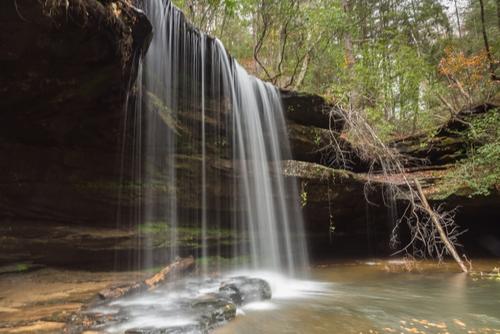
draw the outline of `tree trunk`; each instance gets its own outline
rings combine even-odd
[[[457,0],[454,0],[455,9],[455,13],[457,21],[457,28],[458,30],[459,38],[462,38],[461,27],[459,12],[457,4]]]
[[[484,2],[483,0],[479,0],[480,8],[482,32],[485,49],[489,64],[490,74],[492,80],[499,80],[495,73],[496,66],[495,66],[491,52],[490,48],[486,29],[484,7]]]
[[[353,80],[355,76],[354,70],[355,60],[353,49],[352,37],[350,31],[344,31],[344,46],[345,60],[351,80]],[[350,110],[356,110],[359,106],[358,92],[355,87],[352,87],[350,93]],[[351,12],[351,7],[350,0],[342,0],[342,6],[345,14],[350,16]]]
[[[301,69],[297,78],[297,80],[293,88],[293,90],[298,90],[300,86],[301,86],[307,72],[308,67],[309,63],[309,57],[310,59],[309,52],[305,55],[303,62],[302,63]]]

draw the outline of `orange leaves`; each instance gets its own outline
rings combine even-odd
[[[460,110],[465,105],[481,102],[490,98],[494,94],[496,89],[495,84],[491,79],[488,56],[487,52],[484,50],[468,55],[463,52],[449,47],[445,49],[445,54],[438,66],[438,72],[447,79],[450,90],[450,98],[456,104],[456,110]]]
[[[456,51],[449,47],[445,49],[445,55],[441,60],[438,66],[439,73],[449,78],[452,82],[452,86],[457,84],[458,82],[466,87],[473,88],[478,85],[483,81],[489,79],[488,75],[488,63],[487,54],[485,50],[479,52],[468,56],[461,51]]]

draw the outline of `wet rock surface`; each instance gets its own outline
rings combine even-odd
[[[63,246],[60,237],[39,231],[49,224],[59,224],[65,228],[87,226],[103,226],[116,221],[117,183],[121,176],[116,162],[120,161],[125,100],[136,75],[139,56],[147,49],[152,28],[144,13],[132,6],[130,1],[107,1],[85,0],[55,1],[19,0],[0,2],[0,124],[0,194],[0,263],[14,263],[26,259],[50,264],[53,260],[71,264],[80,246],[92,239],[86,237]],[[108,247],[110,239],[105,240],[98,246],[95,238],[92,242],[97,248]],[[95,253],[84,259],[99,259]],[[49,261],[43,259],[50,252]]]
[[[269,283],[261,279],[244,277],[235,277],[222,283],[219,292],[221,295],[228,298],[238,305],[242,305],[250,302],[270,299],[272,296],[272,292]]]
[[[66,322],[70,321],[75,314],[80,312],[84,306],[92,300],[99,290],[109,285],[125,282],[139,273],[133,272],[108,272],[73,270],[66,270],[48,267],[33,271],[25,271],[16,273],[0,274],[0,333],[62,333]]]
[[[189,279],[171,284],[156,290],[128,297],[109,303],[93,305],[72,323],[69,329],[104,331],[115,333],[124,332],[128,334],[167,334],[206,333],[210,330],[234,319],[236,315],[237,307],[253,302],[270,299],[272,294],[270,286],[265,280],[249,277],[239,276],[226,279]]]

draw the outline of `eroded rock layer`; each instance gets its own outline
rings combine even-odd
[[[0,264],[26,261],[62,265],[117,265],[117,259],[126,263],[145,247],[143,238],[150,235],[155,262],[165,263],[169,237],[159,232],[159,217],[152,217],[152,223],[129,219],[146,205],[161,205],[157,199],[176,193],[181,217],[195,217],[201,215],[200,193],[185,185],[200,179],[201,156],[192,152],[192,145],[199,146],[200,133],[188,131],[201,123],[200,106],[192,105],[173,123],[166,122],[164,126],[174,127],[179,137],[177,151],[164,154],[176,154],[177,184],[169,184],[160,166],[133,151],[134,133],[125,125],[135,117],[125,107],[134,97],[139,57],[146,51],[152,28],[145,16],[126,1],[75,0],[64,6],[47,7],[45,2],[33,0],[1,1],[0,9],[0,149]],[[332,169],[331,151],[325,150],[333,135],[352,153],[351,145],[338,137],[343,127],[341,113],[319,96],[282,91],[294,161],[285,161],[285,176],[297,182],[313,256],[354,255],[385,255],[390,254],[389,237],[402,204],[396,202],[387,207],[382,200],[383,181],[366,191],[366,164],[354,157],[347,170]],[[471,231],[464,238],[484,253],[498,255],[498,230],[492,222],[500,216],[498,209],[498,192],[486,198],[450,197],[450,205],[459,205],[458,223]],[[422,137],[394,144],[403,152],[419,158],[431,157],[428,170],[463,158],[463,143],[459,143],[444,129],[429,146],[421,145]],[[223,159],[207,159],[211,173],[216,174],[221,182],[206,184],[209,201],[224,203],[234,194],[226,189],[239,176],[229,155],[223,157],[218,147],[207,147],[207,153]],[[233,238],[230,228],[235,209],[224,206],[211,206],[209,214],[208,246],[214,249],[223,244],[229,254],[234,242],[247,242]],[[180,254],[188,255],[200,247],[199,233],[189,220],[180,222]],[[155,179],[144,185],[134,176],[134,159],[143,159],[144,166],[153,172]],[[228,131],[207,109],[206,128],[223,132]],[[435,181],[431,173],[418,176],[430,186]],[[145,203],[142,193],[149,190],[151,203]],[[128,222],[118,226],[118,220]]]

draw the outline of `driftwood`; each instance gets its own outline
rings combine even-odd
[[[115,299],[135,293],[146,290],[145,285],[141,282],[135,282],[133,283],[129,283],[118,286],[114,286],[107,288],[103,290],[98,293],[98,297],[102,300],[108,300]]]
[[[179,258],[156,274],[143,281],[114,286],[107,288],[98,293],[99,298],[102,300],[108,300],[115,299],[137,293],[151,290],[159,286],[163,283],[176,279],[180,276],[190,272],[194,269],[195,263],[193,256],[185,258]]]
[[[178,278],[179,275],[191,271],[194,267],[195,262],[193,256],[182,259],[179,259],[169,265],[162,270],[158,273],[147,279],[144,282],[148,288],[148,289],[152,289],[164,282],[173,279]]]
[[[441,224],[439,219],[434,211],[430,206],[423,192],[420,182],[416,179],[413,180],[415,184],[421,200],[423,206],[429,215],[431,220],[438,231],[441,239],[445,245],[448,251],[453,257],[463,272],[468,273],[468,269],[467,268],[458,254],[453,244],[449,240]]]

